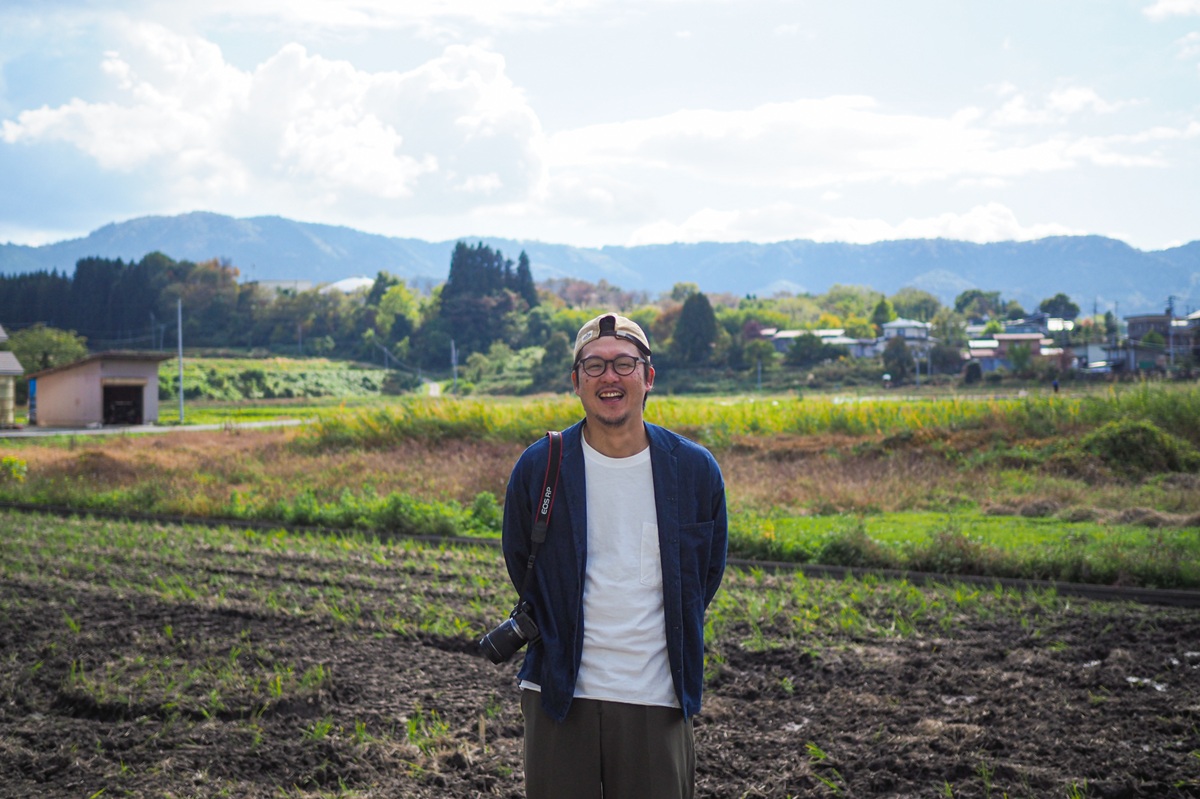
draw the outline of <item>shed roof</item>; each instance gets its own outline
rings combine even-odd
[[[168,360],[174,357],[173,355],[140,351],[110,351],[91,354],[82,359],[71,363],[53,367],[30,374],[28,378],[32,379],[77,368],[89,363],[102,360],[117,361],[150,362],[160,362]]]
[[[14,353],[7,351],[0,351],[0,376],[19,376],[24,374],[24,370]]]

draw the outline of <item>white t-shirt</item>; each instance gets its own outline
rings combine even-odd
[[[587,515],[587,563],[583,595],[584,638],[582,656],[574,693],[575,697],[651,705],[678,707],[667,654],[660,551],[650,452],[649,448],[628,458],[610,458],[596,451],[583,439],[585,464]]]

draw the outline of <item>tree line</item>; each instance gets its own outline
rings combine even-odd
[[[834,285],[826,293],[765,297],[706,294],[694,283],[680,283],[658,298],[600,283],[560,278],[535,285],[528,257],[523,251],[515,262],[484,244],[458,243],[452,252],[448,280],[426,294],[386,271],[379,271],[369,289],[349,294],[324,288],[273,291],[254,282],[239,282],[239,270],[226,260],[178,261],[156,251],[137,261],[97,258],[81,259],[70,276],[56,270],[0,276],[0,321],[19,342],[23,330],[67,330],[91,351],[122,349],[172,349],[177,345],[176,312],[181,307],[184,346],[268,354],[320,355],[381,363],[414,372],[422,369],[446,373],[454,362],[478,377],[519,362],[535,380],[561,386],[569,370],[572,339],[578,327],[600,309],[617,309],[636,320],[649,334],[657,363],[674,367],[740,370],[809,366],[846,357],[849,352],[813,334],[798,336],[782,354],[761,333],[768,329],[840,329],[850,338],[876,338],[886,323],[900,317],[931,323],[936,344],[928,360],[935,371],[959,371],[969,322],[988,322],[998,328],[1002,320],[1026,317],[1026,310],[997,291],[967,290],[948,307],[927,291],[907,287],[888,297],[866,286]],[[1069,343],[1108,339],[1116,330],[1113,314],[1079,320]],[[1075,320],[1080,309],[1063,293],[1042,301],[1038,311]],[[47,361],[44,351],[27,369],[41,368]]]

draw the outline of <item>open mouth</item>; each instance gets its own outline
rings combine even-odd
[[[624,397],[624,392],[616,389],[606,389],[597,393],[598,398],[603,402],[614,402],[618,401]]]

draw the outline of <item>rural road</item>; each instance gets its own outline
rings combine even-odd
[[[285,426],[295,426],[303,424],[310,420],[288,419],[279,419],[250,422],[189,425],[118,425],[97,427],[69,428],[56,427],[50,428],[33,427],[16,429],[0,429],[0,438],[30,438],[54,436],[131,434],[158,434],[176,431],[193,431],[249,429]]]

